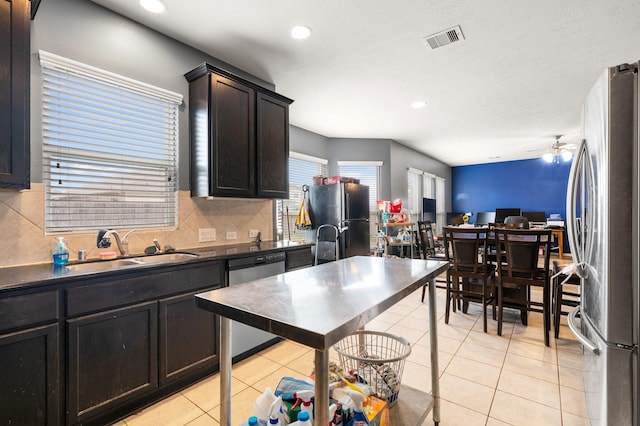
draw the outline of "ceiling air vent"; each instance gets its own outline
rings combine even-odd
[[[464,36],[460,27],[461,26],[455,26],[455,27],[442,31],[438,33],[427,36],[423,38],[424,42],[433,49],[464,40]]]

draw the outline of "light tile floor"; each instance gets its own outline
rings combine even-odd
[[[588,425],[582,382],[582,348],[569,331],[563,316],[559,339],[551,339],[551,347],[544,347],[541,314],[531,313],[527,328],[520,323],[515,311],[506,310],[503,336],[499,337],[489,310],[489,331],[483,334],[481,308],[472,303],[468,314],[452,313],[449,324],[444,323],[445,290],[437,289],[437,298],[441,407],[441,425],[545,425]],[[274,388],[282,376],[304,377],[313,369],[313,351],[292,342],[284,341],[234,366],[232,370],[232,421],[237,426],[253,414],[253,403],[266,387]],[[402,380],[406,384],[427,392],[431,390],[430,382],[428,304],[420,302],[420,289],[370,322],[367,328],[404,336],[411,342],[412,352],[406,362]],[[173,425],[180,426],[219,425],[219,378],[216,374],[122,421],[116,425]],[[424,425],[433,424],[430,414]],[[331,358],[337,359],[337,354],[332,351]]]

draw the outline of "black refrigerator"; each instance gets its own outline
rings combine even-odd
[[[324,224],[333,224],[341,231],[338,241],[340,258],[344,258],[359,255],[370,255],[369,202],[369,187],[364,185],[349,183],[339,183],[337,184],[312,186],[309,191],[309,211],[312,223],[312,230],[308,232],[308,239],[315,241],[317,228]]]

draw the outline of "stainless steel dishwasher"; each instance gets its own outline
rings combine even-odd
[[[286,257],[285,252],[275,252],[259,255],[255,254],[240,258],[234,259],[229,259],[227,262],[229,286],[231,286],[275,275],[285,272],[285,261]],[[252,355],[268,346],[273,342],[281,340],[278,336],[234,321],[232,321],[231,329],[232,331],[232,355],[234,362]],[[255,297],[261,297],[257,293]]]

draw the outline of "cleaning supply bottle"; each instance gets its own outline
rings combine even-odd
[[[353,401],[355,405],[353,417],[352,422],[352,426],[368,426],[369,424],[368,418],[364,412],[363,405],[365,401],[365,397],[363,394],[351,390],[347,390],[347,392]]]
[[[313,421],[313,404],[311,401],[315,394],[313,390],[301,390],[303,391],[293,392],[291,397],[297,399],[296,403],[291,407],[294,409],[300,406],[300,411],[309,413],[309,417],[312,423]]]
[[[69,259],[69,254],[68,249],[63,237],[58,237],[56,242],[53,244],[52,251],[53,262],[54,266],[62,266],[67,264]]]
[[[295,422],[289,424],[289,426],[312,426],[312,423],[309,416],[309,413],[305,411],[298,413],[298,420]]]
[[[258,426],[259,422],[257,417],[256,416],[252,416],[248,418],[247,422],[243,422],[241,426]]]
[[[272,404],[277,398],[273,393],[270,387],[266,387],[263,393],[255,399],[254,406],[254,415],[265,422],[269,419],[270,414],[270,408]]]
[[[272,415],[269,418],[269,422],[267,423],[271,426],[283,426],[283,425],[280,421],[279,417],[276,415]]]

